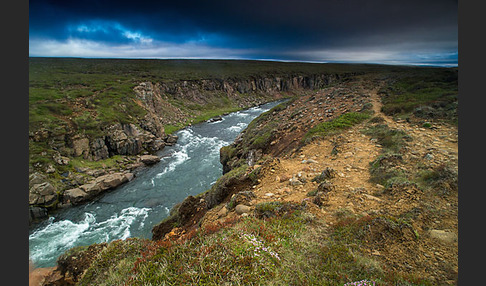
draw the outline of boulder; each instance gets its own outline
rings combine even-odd
[[[125,134],[132,137],[136,137],[140,135],[141,134],[141,130],[136,126],[133,124],[124,124],[123,126],[123,130]]]
[[[127,181],[132,181],[134,177],[134,174],[132,173],[125,173],[125,178],[126,176]]]
[[[100,184],[95,182],[89,182],[78,187],[90,195],[95,195],[101,191],[102,191]]]
[[[30,206],[29,209],[29,223],[37,219],[42,219],[47,218],[48,214],[47,209],[42,207],[34,206]]]
[[[140,161],[146,165],[152,165],[157,163],[161,160],[160,159],[158,156],[152,155],[144,155],[140,157]]]
[[[289,180],[289,185],[294,186],[303,185],[303,183],[298,179],[294,177],[290,179]]]
[[[314,181],[318,183],[320,183],[330,179],[334,178],[336,174],[336,172],[334,169],[327,167],[323,170],[321,174],[315,177],[315,178],[311,180]]]
[[[70,159],[68,157],[62,156],[58,153],[54,154],[56,155],[53,155],[53,160],[59,165],[68,165],[70,161]]]
[[[104,190],[114,188],[124,183],[129,180],[128,179],[124,173],[112,173],[114,174],[109,174],[101,176],[95,179],[95,183],[99,184],[101,189]]]
[[[235,212],[240,215],[245,213],[249,213],[250,211],[250,207],[242,204],[240,204],[235,207]]]
[[[169,134],[166,139],[166,141],[165,139],[166,145],[170,146],[174,145],[177,141],[178,140],[178,136],[176,135]]]
[[[70,189],[65,191],[63,197],[63,202],[66,203],[70,203],[74,205],[79,204],[79,203],[85,201],[88,196],[88,194],[81,189],[79,188],[73,188],[75,189]]]
[[[56,189],[48,182],[43,182],[45,183],[36,184],[32,186],[33,187],[29,189],[29,204],[34,205],[49,205],[53,203],[57,200],[57,196]]]
[[[36,172],[29,175],[29,188],[32,188],[34,185],[43,183],[44,181],[45,183],[46,178],[45,176],[41,174]]]
[[[73,140],[72,145],[73,145],[74,157],[76,157],[89,153],[90,148],[89,143],[89,139],[85,138],[79,138],[81,139],[77,139]]]
[[[249,204],[252,199],[256,198],[256,195],[251,191],[242,191],[232,195],[232,196],[228,204],[227,205],[228,209],[232,209],[234,206],[244,204]]]
[[[49,278],[53,275],[53,274],[56,268],[57,267],[50,267],[48,268],[36,268],[29,272],[29,285],[50,285],[46,283],[48,282],[46,281],[52,282],[53,280]],[[54,284],[52,285],[56,285],[58,284]]]
[[[163,140],[159,139],[156,139],[152,141],[148,144],[149,149],[151,149],[153,151],[157,151],[163,149],[165,146],[165,142]]]
[[[109,138],[110,153],[114,155],[118,154],[121,155],[137,155],[143,150],[142,141],[137,138],[128,138],[125,133],[121,132],[116,132],[113,136]]]
[[[92,160],[96,161],[108,158],[109,157],[109,153],[108,148],[106,145],[105,140],[104,138],[94,138],[90,144],[90,148],[91,152]],[[85,155],[85,159],[89,158]]]
[[[79,189],[84,192],[90,197],[95,196],[104,191],[110,189],[117,187],[133,178],[133,173],[111,173],[113,174],[108,174],[97,177],[94,181],[79,186]],[[76,194],[82,194],[76,190],[76,192],[72,191]]]
[[[334,187],[331,183],[327,182],[323,182],[319,184],[317,188],[317,191],[326,194],[334,189]]]
[[[221,121],[223,120],[221,116],[218,116],[214,117],[208,120],[209,123],[220,121]]]
[[[53,173],[57,170],[50,164],[49,164],[46,169],[46,173],[51,174],[49,173]]]
[[[447,243],[452,243],[457,242],[458,239],[456,234],[452,232],[448,232],[443,230],[438,230],[432,229],[434,230],[430,230],[429,233],[430,237],[434,238],[440,241]]]

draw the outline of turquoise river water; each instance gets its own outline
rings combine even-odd
[[[219,161],[219,151],[221,147],[231,144],[240,132],[245,129],[250,122],[263,112],[267,111],[280,102],[273,102],[223,116],[221,121],[201,123],[178,131],[179,141],[173,146],[168,146],[158,153],[161,158],[160,162],[138,174],[133,180],[99,197],[90,203],[62,210],[51,216],[48,220],[32,226],[29,232],[29,254],[36,267],[47,267],[54,266],[58,256],[73,247],[111,241],[131,237],[151,238],[151,231],[152,227],[168,216],[170,209],[189,195],[196,195],[210,188],[222,174],[222,167]]]

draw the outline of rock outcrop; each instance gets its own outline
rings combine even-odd
[[[177,141],[177,136],[165,133],[164,125],[178,125],[189,124],[195,115],[184,109],[172,104],[175,100],[189,104],[201,106],[212,104],[222,96],[226,97],[232,104],[242,108],[258,105],[279,98],[284,92],[295,93],[307,89],[321,88],[354,75],[355,74],[326,74],[275,76],[250,76],[246,78],[207,79],[152,82],[141,82],[133,88],[135,103],[141,107],[146,112],[142,117],[134,119],[132,123],[118,123],[107,126],[100,126],[99,132],[95,134],[87,134],[68,124],[63,128],[57,128],[53,130],[41,129],[31,131],[29,135],[31,141],[36,142],[46,143],[49,149],[44,156],[50,156],[54,163],[43,166],[41,162],[31,165],[31,173],[38,171],[53,175],[40,182],[45,184],[30,189],[29,196],[30,205],[50,210],[60,201],[71,204],[82,203],[104,189],[99,187],[99,182],[93,182],[97,177],[73,179],[64,177],[55,189],[51,183],[56,173],[64,173],[72,158],[79,158],[90,161],[98,161],[107,159],[116,155],[131,157],[141,155],[153,154],[167,146],[174,145]],[[142,165],[150,165],[157,161],[144,160]],[[261,151],[255,150],[257,158],[261,155]],[[127,171],[132,172],[132,168],[128,168]],[[88,184],[84,181],[93,181]]]
[[[77,188],[66,190],[63,195],[63,203],[66,205],[75,205],[86,201],[94,197],[107,190],[115,188],[128,181],[133,178],[133,174],[129,173],[114,173],[101,176],[97,178],[93,181],[89,183],[81,185]]]

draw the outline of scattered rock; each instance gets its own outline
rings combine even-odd
[[[303,184],[299,179],[295,178],[291,178],[290,180],[289,178],[289,183],[292,187],[293,186],[303,185]]]
[[[319,184],[317,188],[317,191],[323,193],[327,193],[333,190],[334,190],[334,186],[331,183],[327,182],[323,182]]]
[[[57,153],[53,156],[53,160],[59,165],[68,165],[70,161],[70,159],[68,157],[62,156],[58,153]]]
[[[284,174],[280,176],[280,182],[285,182],[290,180],[292,178],[288,175]]]
[[[321,174],[315,177],[315,178],[311,180],[314,181],[318,183],[320,183],[326,180],[334,178],[336,174],[336,172],[334,169],[327,167],[323,170]]]
[[[46,170],[46,173],[51,174],[49,173],[53,173],[57,170],[50,164],[49,164]]]
[[[219,219],[220,218],[226,216],[228,212],[228,210],[224,205],[218,212],[217,214]]]
[[[377,202],[381,202],[383,200],[379,198],[368,194],[363,194],[366,198],[377,201]]]
[[[434,156],[432,154],[428,153],[424,156],[424,159],[429,160],[435,159],[434,158]]]
[[[347,152],[345,153],[344,154],[344,158],[346,159],[353,156],[354,154],[351,152]]]
[[[229,209],[232,209],[234,206],[242,204],[249,204],[252,199],[256,198],[256,195],[251,191],[242,191],[235,194],[233,194],[230,200],[227,205],[228,210]]]

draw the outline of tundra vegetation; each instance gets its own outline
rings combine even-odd
[[[145,111],[134,100],[133,88],[141,81],[155,82],[212,79],[224,80],[257,77],[281,77],[324,73],[349,75],[342,82],[358,79],[366,86],[382,86],[378,91],[381,107],[379,111],[355,98],[348,98],[349,105],[300,131],[294,126],[301,123],[293,120],[305,112],[305,106],[298,106],[300,97],[307,96],[310,102],[317,88],[285,94],[291,99],[256,118],[234,143],[221,149],[221,162],[226,168],[225,173],[209,190],[190,200],[205,211],[193,222],[184,221],[180,210],[186,201],[176,206],[166,220],[171,225],[154,240],[132,238],[72,249],[58,259],[58,271],[70,274],[76,285],[354,285],[360,281],[365,285],[426,285],[443,285],[427,269],[415,272],[408,263],[407,251],[418,257],[418,251],[441,244],[430,244],[429,229],[447,211],[433,204],[457,201],[457,165],[450,161],[430,166],[409,159],[414,136],[389,122],[406,122],[421,132],[430,132],[440,124],[457,129],[457,69],[425,68],[367,65],[331,65],[242,61],[149,61],[129,60],[31,59],[30,82],[30,132],[42,127],[61,133],[74,126],[89,136],[95,136],[101,126],[115,122],[136,124]],[[381,186],[381,191],[367,196],[387,207],[387,211],[354,212],[345,207],[329,211],[325,195],[318,206],[313,199],[322,195],[319,188],[304,192],[307,198],[299,202],[269,199],[253,206],[250,214],[229,216],[225,219],[203,221],[210,209],[235,208],[234,194],[253,189],[269,172],[267,166],[273,159],[272,150],[287,142],[281,138],[296,133],[296,147],[279,158],[291,158],[307,145],[345,137],[351,128],[381,147],[379,155],[369,163],[369,183]],[[169,102],[189,114],[188,120],[165,125],[165,133],[171,133],[186,125],[240,108],[227,95],[216,96],[206,105],[197,105],[183,98],[168,97]],[[74,158],[67,165],[58,167],[61,171],[77,168],[116,165],[122,157],[113,156],[107,159],[95,162]],[[50,151],[46,142],[30,142],[31,166],[48,163]],[[327,183],[330,191],[336,172],[328,168],[311,180],[321,185]],[[415,208],[395,211],[394,205],[413,196],[422,196]],[[457,278],[447,261],[437,260],[442,272],[450,274],[449,282]],[[81,102],[83,106],[65,104],[70,101]],[[359,194],[360,190],[355,188],[348,196]],[[437,250],[432,255],[445,255]],[[457,212],[450,218],[457,221]]]

